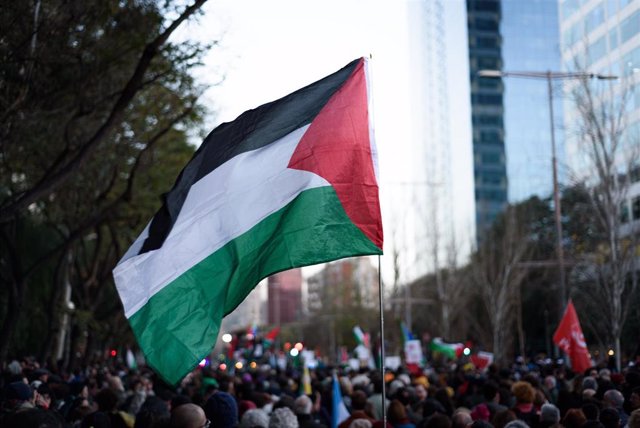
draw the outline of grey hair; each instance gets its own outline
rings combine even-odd
[[[614,389],[610,389],[605,392],[603,398],[608,401],[612,403],[616,408],[621,408],[623,405],[624,401],[624,397],[620,391]]]
[[[294,406],[294,410],[295,414],[300,415],[307,415],[311,414],[313,404],[310,398],[306,395],[302,395],[295,399]]]
[[[506,424],[504,428],[530,428],[528,424],[521,420],[514,420]]]
[[[299,428],[299,424],[297,418],[292,410],[286,407],[282,407],[275,410],[270,415],[268,428]]]

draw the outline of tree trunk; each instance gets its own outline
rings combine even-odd
[[[16,281],[11,284],[9,288],[10,290],[6,314],[2,326],[0,333],[0,361],[6,361],[9,353],[9,348],[11,340],[19,319],[24,299],[26,284],[21,281]]]

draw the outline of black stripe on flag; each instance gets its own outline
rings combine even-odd
[[[203,143],[179,175],[172,189],[163,196],[163,205],[154,216],[151,222],[148,235],[138,255],[160,248],[174,225],[183,204],[192,185],[227,161],[240,154],[263,147],[283,137],[293,131],[311,122],[328,101],[349,77],[361,59],[357,59],[333,74],[294,92],[280,99],[242,113],[236,120],[222,124],[214,129],[205,139]]]

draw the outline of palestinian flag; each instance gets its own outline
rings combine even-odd
[[[169,383],[175,384],[209,354],[217,338],[222,318],[237,307],[261,279],[284,270],[359,255],[382,254],[383,238],[378,195],[376,153],[368,107],[369,93],[366,59],[357,59],[337,72],[283,98],[244,113],[233,122],[222,124],[211,132],[178,177],[161,208],[114,269],[114,278],[128,319],[149,364]]]
[[[463,350],[464,346],[462,343],[444,343],[440,337],[433,339],[429,346],[430,350],[433,352],[438,352],[451,359],[458,358],[462,355]]]

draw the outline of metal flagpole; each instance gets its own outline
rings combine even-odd
[[[382,414],[383,428],[386,428],[387,421],[386,418],[386,393],[385,370],[385,357],[384,334],[384,320],[383,297],[383,286],[381,278],[381,256],[378,254],[378,271],[379,293],[380,328],[380,368],[382,380]]]

